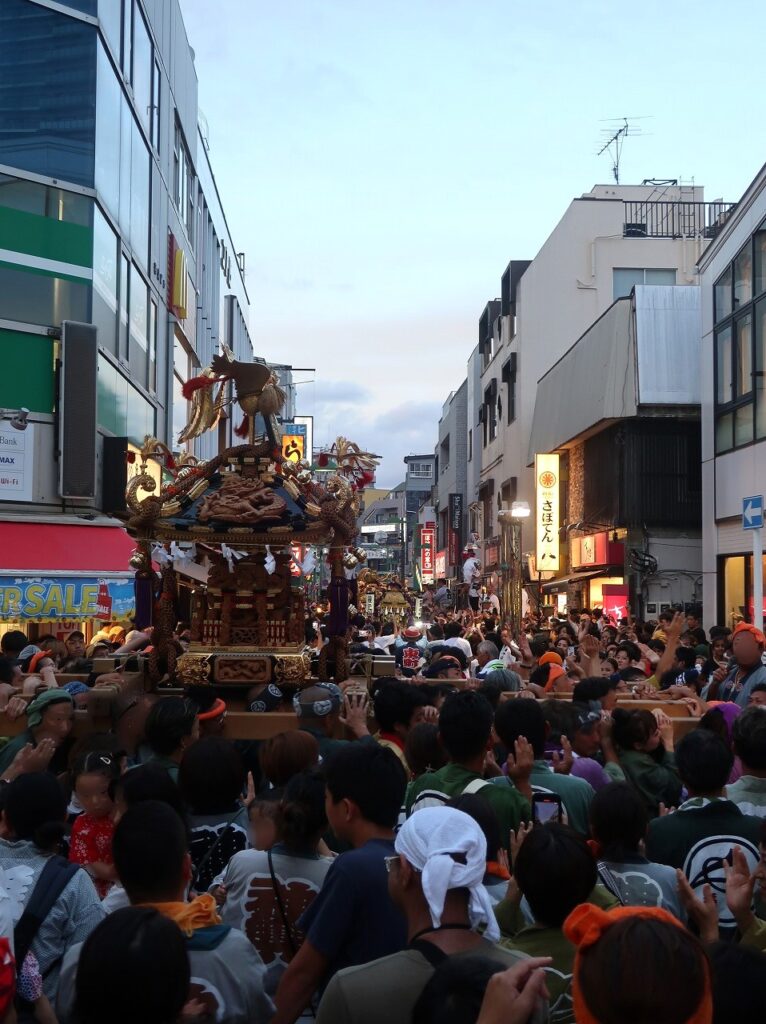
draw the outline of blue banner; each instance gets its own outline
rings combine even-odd
[[[134,614],[135,604],[133,579],[92,576],[85,577],[63,576],[56,577],[30,576],[17,577],[7,575],[0,577],[0,620],[81,620],[94,617],[100,585],[105,584],[112,602],[111,616],[114,620],[126,618]]]

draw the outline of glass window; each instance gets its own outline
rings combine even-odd
[[[162,84],[161,72],[159,63],[155,60],[153,65],[152,88],[151,127],[150,137],[154,147],[159,153],[160,145],[160,121],[161,99],[161,82]]]
[[[128,321],[129,299],[129,262],[122,252],[120,257],[119,320],[119,343],[118,354],[123,359],[128,360]]]
[[[129,237],[134,253],[141,261],[144,267],[148,267],[150,186],[150,158],[149,151],[133,116],[129,114],[131,129],[131,167],[130,190],[130,214]]]
[[[766,297],[755,305],[755,351],[756,369],[755,376],[756,420],[756,437],[761,438],[766,437],[766,301]]]
[[[99,42],[97,62],[96,134],[95,187],[110,211],[116,218],[119,214],[120,182],[121,165],[120,128],[122,92],[111,63],[102,45]]]
[[[656,269],[647,268],[644,273],[644,285],[674,286],[676,283],[676,269]]]
[[[723,579],[724,583],[724,607],[718,621],[724,621],[723,617],[725,614],[725,623],[732,629],[745,613],[746,615],[745,580],[745,556],[730,556],[723,559],[724,565]]]
[[[121,65],[126,79],[131,80],[132,30],[133,6],[133,0],[123,0],[123,26],[122,41],[123,41]]]
[[[138,383],[145,386],[147,378],[148,354],[148,288],[135,265],[131,267],[130,298],[130,341],[129,346],[131,374]]]
[[[639,268],[613,268],[613,299],[629,296],[634,286],[638,284],[643,284],[643,270]]]
[[[716,453],[718,454],[730,450],[733,446],[732,434],[733,418],[733,414],[729,413],[718,417],[716,421]]]
[[[94,98],[96,91],[96,28],[59,12],[21,0],[4,0],[0,6],[0,64],[3,86],[0,107],[0,162],[50,177],[89,186],[93,186],[95,125]]]
[[[128,384],[127,391],[127,417],[125,433],[130,441],[140,446],[147,435],[151,436],[155,435],[155,408],[137,391]]]
[[[744,406],[736,409],[734,416],[734,442],[735,446],[746,444],[753,440],[753,418],[754,408],[751,402]]]
[[[97,418],[99,427],[117,436],[121,436],[122,432],[121,428],[125,421],[126,413],[126,393],[123,385],[124,379],[116,368],[103,355],[99,355],[98,362],[97,395]]]
[[[732,332],[729,326],[718,332],[716,336],[716,400],[719,405],[725,405],[733,400],[732,357]]]
[[[93,300],[92,321],[98,328],[98,343],[112,353],[117,354],[118,285],[117,278],[118,254],[118,238],[99,208],[95,206],[94,215],[93,248]]]
[[[94,16],[96,15],[96,0],[59,0],[60,3],[86,14]]]
[[[676,285],[676,270],[661,268],[613,268],[613,300],[629,296],[634,286],[639,285]]]
[[[120,59],[121,29],[121,7],[120,0],[98,0],[98,15],[102,31],[107,38],[118,63]]]
[[[176,120],[174,148],[174,201],[189,238],[193,244],[194,234],[195,190],[194,171],[180,125]]]
[[[755,261],[754,290],[754,294],[758,295],[766,290],[766,230],[761,230],[754,237]]]
[[[733,306],[732,303],[732,287],[733,273],[730,266],[721,276],[715,284],[714,288],[715,308],[715,321],[717,322],[725,318],[731,314]]]
[[[752,273],[752,262],[751,245],[749,241],[736,257],[734,264],[734,308],[739,308],[751,300],[753,292],[752,287],[753,278]]]
[[[751,333],[752,317],[749,313],[736,321],[736,329],[737,345],[735,357],[735,394],[737,398],[749,394],[752,390],[752,342]]]
[[[131,131],[133,120],[128,103],[120,91],[120,166],[119,212],[118,219],[120,227],[124,236],[128,237],[130,229],[131,179]]]
[[[89,237],[92,200],[87,196],[0,173],[0,205],[5,211],[10,210],[50,219],[60,223],[74,224],[86,228]],[[51,232],[51,224],[33,230]]]
[[[21,267],[0,263],[0,291],[2,315],[5,319],[44,326],[59,327],[64,319],[89,322],[89,305],[90,283],[87,279],[77,280],[50,275],[45,272],[33,272]]]
[[[133,66],[132,81],[134,96],[139,118],[147,131],[150,132],[152,97],[153,49],[147,28],[140,10],[137,7],[134,18],[133,57]]]
[[[151,298],[149,309],[149,371],[147,385],[152,392],[156,392],[156,371],[157,337],[158,324],[157,311],[157,304]]]

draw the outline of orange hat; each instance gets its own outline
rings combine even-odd
[[[577,947],[572,983],[574,1017],[579,1024],[600,1024],[586,1004],[579,983],[582,951],[596,944],[610,927],[623,919],[636,916],[654,918],[686,931],[678,919],[668,912],[658,907],[643,907],[633,906],[617,907],[607,912],[592,904],[587,903],[578,905],[563,923],[563,932],[566,938]],[[685,1024],[712,1024],[713,1015],[710,970],[705,960],[706,981],[697,1009]]]
[[[757,643],[761,646],[766,646],[766,638],[763,633],[753,625],[745,622],[740,622],[735,628],[732,634],[732,641],[738,633],[749,632],[753,635]]]
[[[538,665],[552,664],[559,666],[563,666],[563,658],[556,652],[548,651],[539,658]]]
[[[545,692],[549,692],[552,691],[555,680],[565,675],[566,674],[564,670],[560,665],[552,664],[549,673],[547,681],[544,688]]]

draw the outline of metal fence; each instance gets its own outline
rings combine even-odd
[[[711,239],[715,237],[725,224],[737,204],[718,202],[709,203],[695,202],[651,202],[629,201],[624,203],[624,237],[644,237],[667,238],[700,237]]]

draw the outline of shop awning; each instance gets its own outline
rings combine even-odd
[[[558,591],[566,586],[576,584],[582,581],[587,581],[599,577],[623,576],[624,572],[624,566],[603,566],[596,569],[573,574],[567,577],[547,581],[543,583],[541,588],[543,592],[549,593]]]
[[[121,527],[111,526],[2,522],[0,526],[0,575],[34,575],[56,573],[120,574],[132,572],[129,565],[130,556],[135,549],[135,543]]]

